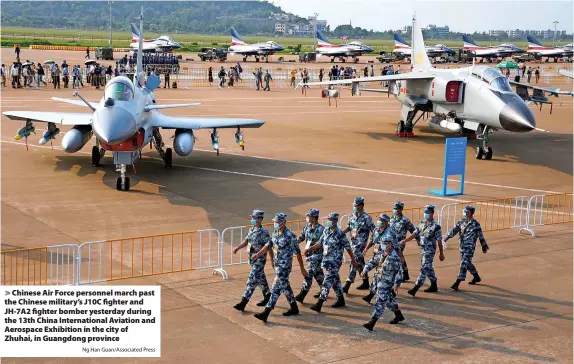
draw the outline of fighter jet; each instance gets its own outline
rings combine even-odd
[[[277,43],[273,41],[269,41],[260,43],[253,44],[249,44],[245,43],[237,31],[232,27],[231,32],[232,40],[231,45],[228,49],[228,52],[232,55],[236,53],[243,55],[243,62],[247,61],[247,57],[251,56],[255,56],[256,63],[260,61],[260,57],[264,57],[267,63],[269,59],[269,56],[274,54],[275,52],[279,52],[285,49]]]
[[[574,73],[573,71],[569,71],[564,69],[560,69],[559,72],[559,74],[565,77],[574,78]]]
[[[218,128],[236,128],[236,142],[244,149],[244,141],[241,128],[257,128],[264,124],[263,120],[226,118],[167,116],[158,110],[200,105],[196,103],[159,105],[153,92],[160,84],[159,76],[152,74],[145,79],[142,60],[143,38],[140,38],[138,52],[136,70],[133,81],[123,75],[111,79],[105,87],[104,94],[99,103],[86,101],[77,91],[73,94],[81,100],[53,98],[54,100],[88,107],[92,111],[85,113],[68,113],[56,111],[3,111],[4,115],[13,120],[25,120],[25,126],[18,130],[15,140],[26,138],[36,131],[32,121],[45,122],[49,124],[41,140],[41,144],[56,138],[60,131],[57,125],[74,126],[63,136],[61,144],[62,150],[69,153],[78,152],[95,134],[97,143],[92,149],[92,165],[97,166],[107,150],[112,152],[117,170],[120,174],[116,184],[117,190],[129,191],[130,179],[126,175],[126,166],[131,165],[141,156],[141,151],[144,146],[153,144],[164,162],[167,169],[172,167],[172,148],[165,149],[160,129],[174,130],[173,150],[180,156],[187,156],[192,152],[195,140],[194,131],[198,129],[211,129],[212,147],[219,153]],[[140,34],[143,34],[143,6],[140,17]]]
[[[446,134],[466,134],[470,132],[482,141],[482,146],[476,147],[476,159],[492,159],[493,151],[489,144],[489,134],[497,130],[505,130],[513,132],[528,132],[534,130],[544,130],[536,128],[536,121],[530,108],[512,89],[507,79],[498,69],[480,65],[455,69],[441,69],[433,68],[427,55],[421,29],[414,15],[412,30],[413,57],[411,57],[411,72],[392,75],[299,84],[305,91],[309,86],[320,85],[351,85],[358,88],[359,83],[372,82],[388,82],[388,89],[372,89],[373,91],[391,93],[401,102],[401,118],[397,125],[397,136],[401,137],[412,136],[413,128],[426,112],[435,114],[429,119],[429,127]]]
[[[153,39],[149,40],[142,39],[144,44],[143,49],[144,52],[170,52],[175,49],[181,48],[181,46],[178,42],[174,41],[171,37],[166,35],[163,35],[158,38]],[[131,23],[130,25],[131,29],[132,37],[130,48],[133,51],[137,51],[139,46],[140,33],[137,28],[135,24]]]
[[[403,55],[405,57],[411,57],[412,48],[408,44],[406,40],[397,33],[394,33],[394,38],[395,46],[392,53]],[[446,53],[447,54],[455,54],[454,50],[442,44],[438,44],[434,46],[429,46],[425,47],[427,55],[430,57],[439,57]]]
[[[555,63],[559,58],[572,58],[573,54],[573,42],[565,46],[553,47],[546,47],[541,44],[537,39],[530,35],[527,35],[528,45],[527,52],[536,56],[541,57],[547,57],[547,61],[548,59],[553,58]]]
[[[500,58],[511,57],[512,55],[524,53],[526,52],[523,49],[519,48],[512,44],[508,43],[504,43],[497,46],[482,47],[477,45],[468,35],[463,35],[463,50],[477,57],[492,59],[493,58]]]
[[[318,57],[323,56],[332,57],[331,62],[333,63],[337,57],[343,62],[345,62],[347,57],[352,57],[355,63],[359,61],[358,57],[366,53],[374,52],[372,48],[359,41],[354,41],[340,45],[331,44],[327,39],[320,31],[316,31],[317,41],[317,46],[316,53]]]

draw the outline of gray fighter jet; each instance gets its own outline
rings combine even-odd
[[[397,135],[402,137],[411,136],[414,125],[420,120],[425,113],[435,113],[428,121],[431,128],[445,134],[469,134],[482,140],[482,146],[476,148],[476,158],[490,160],[494,152],[488,145],[488,135],[497,130],[505,130],[513,132],[528,132],[534,130],[545,131],[536,127],[535,117],[527,104],[512,89],[507,79],[498,69],[480,65],[455,69],[441,69],[433,68],[427,55],[421,29],[414,15],[413,19],[411,72],[384,76],[367,77],[323,82],[300,83],[304,88],[315,85],[352,85],[356,94],[362,90],[358,87],[360,83],[388,83],[388,89],[362,89],[366,91],[383,92],[394,95],[402,104],[400,120],[397,125]]]
[[[62,138],[61,146],[65,152],[74,153],[78,151],[95,135],[97,144],[92,148],[92,165],[97,166],[107,150],[112,152],[117,170],[121,174],[117,179],[117,190],[129,191],[130,181],[126,174],[126,166],[131,165],[141,156],[141,151],[144,146],[153,144],[164,161],[166,168],[172,168],[172,148],[165,149],[159,129],[168,129],[175,130],[174,134],[173,148],[179,156],[187,156],[192,152],[195,140],[194,129],[211,129],[212,146],[219,153],[217,128],[236,128],[236,142],[244,149],[244,142],[241,128],[257,128],[264,124],[263,120],[227,118],[193,117],[170,116],[160,113],[160,109],[196,106],[200,104],[178,104],[158,105],[153,90],[160,85],[159,77],[151,73],[146,80],[142,62],[143,34],[143,6],[140,18],[140,29],[139,48],[136,69],[133,80],[123,75],[111,79],[106,85],[103,97],[99,103],[87,102],[77,91],[73,94],[81,100],[54,98],[54,100],[88,107],[92,111],[87,113],[73,113],[42,111],[4,111],[4,115],[13,120],[25,120],[25,126],[19,129],[15,139],[27,138],[31,133],[35,133],[35,127],[31,121],[47,122],[48,126],[40,142],[41,145],[56,138],[60,131],[57,125],[74,126]]]

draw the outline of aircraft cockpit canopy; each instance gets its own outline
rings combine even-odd
[[[134,94],[133,85],[129,82],[119,79],[112,79],[108,84],[105,89],[104,94],[105,99],[111,98],[115,101],[130,101],[134,99]]]
[[[512,90],[507,78],[497,69],[495,68],[484,66],[475,66],[472,71],[472,75],[477,78],[488,84],[493,88],[498,91],[511,92]]]

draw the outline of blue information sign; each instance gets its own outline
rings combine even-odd
[[[447,138],[446,140],[444,164],[443,187],[439,190],[429,190],[429,193],[441,196],[449,196],[462,195],[464,190],[464,181],[466,157],[467,137],[462,138]],[[448,177],[452,175],[460,175],[460,186],[458,191],[447,189]]]

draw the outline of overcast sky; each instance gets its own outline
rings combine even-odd
[[[327,20],[332,29],[341,24],[349,24],[350,20],[353,26],[380,31],[400,28],[411,23],[412,15],[416,9],[420,23],[424,27],[429,24],[448,25],[452,31],[467,32],[495,30],[525,29],[533,29],[537,30],[554,29],[553,21],[560,21],[556,28],[572,34],[573,26],[573,1],[530,1],[526,0],[498,1],[472,1],[460,0],[454,1],[404,0],[400,1],[388,0],[269,0],[286,11],[304,17],[319,13],[319,19]]]

